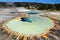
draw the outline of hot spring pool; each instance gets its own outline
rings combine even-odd
[[[15,32],[17,32],[21,34],[30,35],[40,34],[46,32],[48,30],[46,29],[52,28],[54,24],[52,20],[46,17],[38,16],[34,15],[36,16],[32,15],[34,16],[30,15],[28,19],[29,19],[33,22],[25,22],[18,20],[13,19],[9,21],[5,24],[7,26],[5,27],[9,27],[7,28]]]

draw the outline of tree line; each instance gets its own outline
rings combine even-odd
[[[0,8],[3,7],[24,7],[29,9],[33,9],[44,10],[59,10],[60,12],[60,4],[54,3],[56,4],[51,4],[41,3],[29,2],[13,2],[15,3],[9,2],[0,2]]]

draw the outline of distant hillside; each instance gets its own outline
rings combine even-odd
[[[44,10],[59,10],[60,12],[60,4],[47,4],[41,3],[29,2],[13,2],[15,3],[9,2],[0,2],[0,8],[3,7],[1,8],[6,7],[24,7],[29,9],[33,9]]]

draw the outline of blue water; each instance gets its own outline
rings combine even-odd
[[[38,12],[34,11],[30,11],[32,12],[28,12],[28,14],[38,14]]]

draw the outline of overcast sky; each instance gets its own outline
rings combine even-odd
[[[43,3],[47,3],[51,4],[60,3],[60,0],[0,0],[0,2],[36,2]]]

